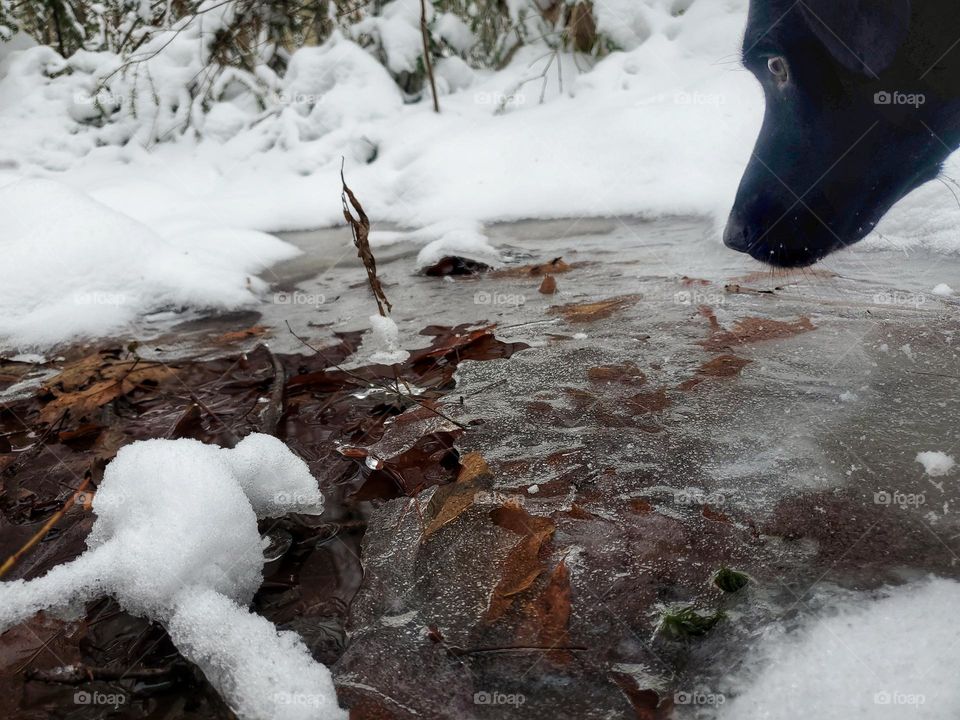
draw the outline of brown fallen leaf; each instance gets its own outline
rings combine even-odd
[[[538,640],[541,646],[555,647],[567,643],[568,628],[571,612],[571,590],[569,578],[569,572],[564,559],[556,567],[550,577],[544,590],[530,606],[540,623],[540,630]]]
[[[427,276],[436,277],[464,275],[476,275],[491,271],[491,266],[481,262],[458,256],[445,256],[432,265],[423,269],[423,274]]]
[[[490,468],[481,453],[477,452],[469,452],[460,459],[461,469],[457,479],[457,483],[469,483],[479,478],[490,474]]]
[[[638,514],[648,514],[653,512],[654,508],[648,501],[637,498],[630,501],[628,506],[631,512]]]
[[[589,369],[587,375],[590,380],[596,382],[612,383],[616,382],[628,384],[643,384],[646,380],[645,374],[633,363],[628,362],[620,365],[610,365],[593,367]]]
[[[732,377],[738,375],[752,361],[729,354],[725,354],[716,357],[702,364],[698,370],[698,374],[710,377]]]
[[[269,328],[265,326],[257,325],[240,330],[227,332],[213,339],[213,342],[221,345],[225,345],[263,336],[269,332]]]
[[[532,516],[520,505],[503,505],[491,511],[490,516],[495,524],[522,537],[509,553],[503,564],[500,581],[494,589],[484,620],[489,623],[495,622],[511,607],[515,596],[530,588],[537,579],[545,570],[545,566],[540,557],[540,551],[547,540],[551,538],[555,530],[555,523],[548,518]]]
[[[662,412],[672,405],[672,400],[666,395],[666,388],[661,388],[656,391],[645,393],[639,393],[627,399],[625,403],[630,410],[632,415]]]
[[[562,258],[556,258],[547,263],[509,267],[491,273],[491,277],[499,278],[514,277],[535,277],[553,274],[561,274],[569,272],[576,268],[581,267],[586,263],[575,263],[569,264],[563,261]]]
[[[702,513],[703,517],[711,521],[729,524],[733,521],[725,514],[718,510],[713,509],[710,505],[704,505],[702,508]]]
[[[453,484],[439,487],[431,499],[425,514],[430,519],[423,532],[420,542],[424,542],[431,536],[448,524],[452,522],[474,505],[476,498],[477,489],[470,483],[462,484],[458,482]]]
[[[173,375],[175,371],[166,365],[144,361],[138,358],[120,360],[116,351],[104,351],[84,357],[67,367],[58,375],[50,379],[43,387],[40,395],[51,397],[40,412],[40,420],[48,424],[55,422],[68,410],[72,418],[76,420],[88,417],[101,407],[120,397],[124,396],[144,385],[156,385]]]
[[[552,275],[545,275],[539,289],[539,293],[549,295],[554,295],[557,291],[557,283],[555,277]]]
[[[801,317],[793,322],[787,322],[754,317],[747,317],[737,321],[731,330],[726,330],[719,326],[715,317],[707,315],[711,323],[711,336],[700,343],[705,349],[712,351],[718,351],[746,344],[792,337],[816,329],[808,317]]]
[[[561,315],[568,323],[577,323],[590,322],[609,317],[618,311],[636,303],[641,299],[641,295],[630,295],[617,297],[599,301],[586,303],[578,303],[551,307],[547,312],[552,315]]]

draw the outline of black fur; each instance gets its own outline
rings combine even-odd
[[[743,64],[757,76],[765,91],[766,109],[762,130],[740,186],[723,239],[728,246],[769,264],[787,267],[808,265],[865,237],[896,202],[921,185],[937,177],[947,156],[960,145],[960,6],[952,0],[752,0],[743,51]]]

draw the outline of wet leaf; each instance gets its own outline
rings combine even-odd
[[[423,269],[423,274],[433,277],[482,274],[491,270],[490,266],[484,263],[467,258],[458,256],[445,256],[432,265]]]
[[[764,341],[789,338],[815,329],[813,323],[807,317],[801,317],[793,322],[787,322],[755,317],[748,317],[738,320],[731,329],[727,330],[721,327],[713,314],[702,311],[711,323],[711,336],[700,343],[705,349],[712,351],[719,351],[741,345]]]
[[[470,483],[479,478],[490,475],[490,469],[484,457],[478,452],[469,452],[461,458],[461,469],[457,479],[457,483]]]
[[[422,541],[426,541],[429,537],[448,524],[452,522],[474,505],[477,489],[471,484],[462,484],[458,482],[452,485],[440,487],[431,499],[427,509],[427,515],[430,519],[423,532]]]
[[[641,295],[629,295],[593,302],[572,304],[551,307],[547,312],[552,315],[561,315],[568,323],[578,323],[591,322],[609,317],[619,311],[636,303],[641,299]]]
[[[538,292],[547,295],[554,295],[557,291],[557,282],[554,276],[550,275],[546,275],[540,285]]]
[[[261,337],[269,332],[269,328],[263,326],[257,325],[244,329],[225,333],[215,338],[213,342],[221,345],[225,345],[244,341],[253,338]]]
[[[588,369],[588,378],[595,382],[610,383],[617,382],[619,383],[641,385],[646,381],[646,375],[634,364],[629,362],[618,365],[608,365],[595,367]]]
[[[127,395],[143,385],[156,385],[175,374],[174,369],[162,364],[146,362],[137,358],[120,360],[115,352],[107,351],[87,356],[67,367],[58,375],[48,381],[41,392],[52,397],[41,410],[40,420],[49,424],[57,421],[67,410],[74,419],[88,417],[101,407],[122,396]]]
[[[490,277],[536,277],[554,274],[563,274],[584,265],[584,263],[575,263],[569,264],[563,261],[562,258],[556,258],[547,263],[536,264],[505,268],[492,273]]]
[[[485,618],[487,622],[492,623],[502,616],[512,604],[514,596],[530,588],[537,579],[545,570],[545,566],[540,557],[540,552],[545,542],[551,538],[555,530],[555,523],[548,518],[532,516],[520,505],[506,505],[491,511],[490,516],[495,524],[522,537],[509,553],[501,569],[501,578],[493,592]]]

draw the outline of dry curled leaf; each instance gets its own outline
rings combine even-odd
[[[71,418],[78,419],[90,416],[101,407],[120,397],[128,394],[142,386],[156,385],[174,374],[175,370],[163,364],[146,362],[138,358],[120,359],[116,351],[104,351],[87,356],[66,367],[60,374],[50,379],[44,386],[43,394],[52,397],[41,410],[40,420],[49,424],[54,422],[69,410]]]

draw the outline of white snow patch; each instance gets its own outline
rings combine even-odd
[[[922,464],[926,473],[932,477],[945,476],[952,472],[956,464],[954,458],[941,451],[927,451],[918,453],[916,457],[916,462]]]
[[[797,632],[767,631],[758,648],[750,649],[748,674],[736,680],[733,695],[718,712],[721,719],[762,718],[766,720],[795,720],[800,716],[828,720],[848,720],[857,716],[874,720],[901,720],[908,717],[920,720],[949,720],[960,716],[960,686],[955,682],[954,669],[960,661],[960,627],[948,620],[960,610],[960,583],[934,578],[928,582],[885,591],[883,598],[862,602],[847,602]]]
[[[955,293],[952,287],[944,283],[940,283],[935,286],[932,291],[933,294],[946,297],[953,296]]]
[[[126,611],[164,623],[178,649],[200,669],[241,719],[250,720],[344,720],[347,714],[339,710],[329,671],[314,661],[300,638],[292,632],[280,632],[269,622],[245,608],[262,582],[265,542],[258,532],[257,517],[277,517],[292,512],[319,514],[324,501],[306,464],[275,438],[254,433],[229,450],[191,440],[137,442],[122,448],[107,468],[92,503],[96,518],[87,542],[88,550],[75,561],[56,567],[41,578],[0,583],[0,632],[42,610],[67,608],[103,595],[112,595]]]

